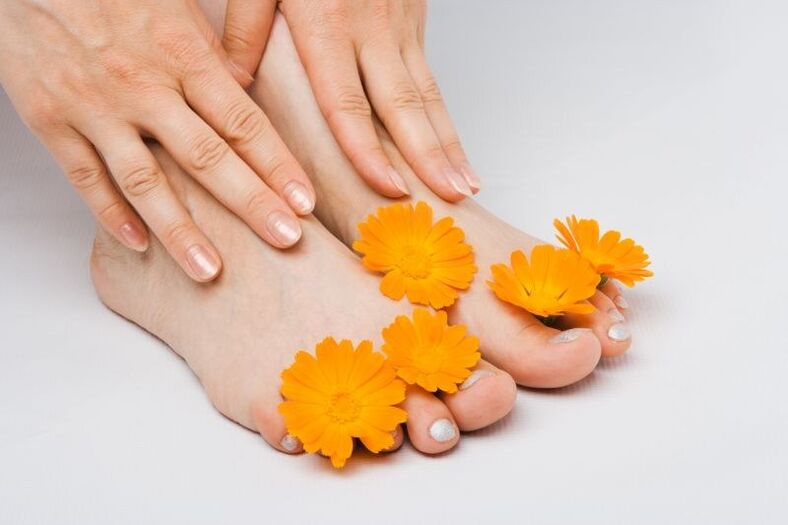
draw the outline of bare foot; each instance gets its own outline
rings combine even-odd
[[[256,430],[277,450],[292,453],[301,451],[300,444],[286,433],[283,421],[277,410],[281,370],[290,365],[298,349],[313,351],[315,344],[328,335],[354,340],[371,339],[379,346],[379,332],[399,314],[411,314],[410,305],[394,303],[380,295],[377,278],[367,275],[354,255],[313,218],[303,221],[304,239],[293,249],[284,252],[266,245],[251,230],[194,183],[160,149],[155,151],[158,159],[194,219],[221,252],[225,262],[223,274],[214,282],[200,285],[186,277],[155,239],[144,255],[127,250],[102,231],[97,235],[92,256],[92,276],[100,298],[113,310],[159,337],[185,359],[204,386],[209,398],[222,414],[246,427]],[[490,364],[482,361],[458,393],[439,397],[419,390],[409,395],[404,407],[408,412],[407,432],[416,449],[428,453],[438,453],[457,445],[460,430],[473,430],[487,426],[507,414],[513,406],[516,389],[511,377]],[[398,431],[396,446],[401,443],[402,431]]]
[[[589,316],[568,315],[561,319],[560,330],[546,326],[530,314],[497,300],[484,283],[491,264],[507,261],[512,250],[522,249],[527,252],[541,241],[503,222],[469,198],[458,204],[449,204],[434,196],[411,171],[383,129],[378,125],[379,134],[388,155],[400,173],[404,175],[412,192],[411,200],[424,200],[431,204],[437,217],[451,214],[466,233],[468,242],[474,246],[480,272],[473,285],[450,310],[450,319],[467,325],[481,340],[485,358],[508,372],[522,385],[537,387],[558,387],[574,383],[592,372],[602,355],[611,356],[623,353],[630,346],[630,337],[625,318],[626,303],[615,285],[610,282],[590,300],[597,310]],[[371,191],[356,174],[334,140],[314,98],[283,18],[277,17],[252,92],[298,159],[311,175],[318,193],[317,217],[342,241],[349,245],[358,237],[357,225],[378,207],[392,202]]]

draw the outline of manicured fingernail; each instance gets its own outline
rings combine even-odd
[[[134,223],[124,223],[119,230],[120,234],[126,246],[136,251],[143,252],[147,249],[148,245],[147,240],[141,230]]]
[[[630,339],[631,335],[629,328],[626,324],[622,323],[618,323],[611,326],[608,330],[608,337],[612,340],[618,342],[622,342]]]
[[[580,337],[587,333],[591,333],[591,330],[587,328],[575,328],[560,332],[548,341],[553,344],[558,344],[571,342],[576,340]]]
[[[454,424],[448,419],[443,418],[435,421],[429,428],[429,435],[435,440],[442,443],[453,440],[456,436],[456,430]]]
[[[468,163],[464,163],[461,168],[461,172],[466,181],[475,194],[480,190],[481,186],[481,182],[479,178],[476,174],[472,167]]]
[[[409,190],[403,178],[393,167],[389,166],[386,170],[387,175],[392,184],[401,192],[405,195],[410,195]]]
[[[459,173],[453,169],[447,168],[444,173],[444,175],[450,184],[455,190],[463,195],[468,197],[472,196],[472,192],[468,184],[463,176]]]
[[[279,242],[288,247],[294,244],[300,239],[302,232],[298,223],[294,218],[283,212],[278,210],[269,214],[267,224],[269,231]]]
[[[294,436],[290,434],[287,434],[281,439],[280,444],[283,449],[288,452],[294,452],[299,448],[301,444],[299,439]]]
[[[614,302],[619,308],[624,309],[628,309],[629,305],[627,301],[623,295],[618,295],[614,300]]]
[[[194,245],[187,249],[187,257],[188,263],[193,272],[201,279],[211,279],[219,272],[219,263],[210,251],[200,245]]]
[[[304,185],[296,181],[291,181],[285,185],[283,193],[288,202],[295,211],[302,215],[307,215],[313,211],[315,203],[310,194]]]
[[[491,376],[495,375],[494,373],[488,370],[482,369],[473,372],[459,387],[460,390],[466,390],[472,386],[481,379]]]
[[[625,321],[625,317],[615,308],[609,308],[608,313],[609,317],[616,322],[623,322]]]
[[[231,68],[242,78],[250,82],[254,81],[254,77],[245,69],[233,61],[231,59],[229,62]]]

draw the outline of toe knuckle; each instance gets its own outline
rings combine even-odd
[[[130,169],[120,177],[122,186],[125,192],[132,197],[144,197],[153,193],[161,184],[163,180],[163,176],[159,170],[153,165],[145,164]]]
[[[396,111],[416,111],[423,110],[424,106],[421,96],[410,82],[400,82],[393,87],[390,99],[390,106]]]
[[[230,141],[237,145],[243,145],[251,143],[259,139],[262,135],[266,127],[266,120],[261,110],[248,104],[239,104],[228,110],[225,120],[225,133]]]
[[[201,136],[194,140],[191,145],[188,157],[189,167],[193,172],[204,172],[215,168],[222,160],[229,150],[228,144],[223,140],[216,136],[208,135],[210,136]]]

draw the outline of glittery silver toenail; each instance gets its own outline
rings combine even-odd
[[[443,418],[435,421],[429,428],[429,433],[433,439],[441,443],[453,440],[456,436],[456,430],[452,422],[447,419]]]
[[[622,309],[626,309],[630,307],[627,301],[623,295],[618,295],[614,300],[614,302],[618,307]]]
[[[631,335],[629,328],[626,324],[622,323],[618,323],[611,326],[608,331],[608,337],[612,340],[617,342],[621,342],[630,339]]]
[[[616,322],[623,322],[625,321],[625,317],[616,308],[609,308],[608,313],[609,317]]]
[[[287,434],[281,439],[280,444],[285,451],[289,452],[293,452],[297,450],[300,445],[300,441],[294,435]]]
[[[475,370],[459,387],[460,390],[466,390],[472,386],[481,379],[494,375],[494,373],[488,370],[482,370]]]
[[[583,335],[592,331],[586,328],[574,328],[562,332],[556,335],[549,340],[550,344],[555,344],[566,343],[574,341]]]

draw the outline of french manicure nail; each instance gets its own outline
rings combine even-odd
[[[466,390],[472,386],[481,379],[491,376],[496,375],[492,372],[484,369],[476,370],[459,386],[459,390]]]
[[[294,436],[290,434],[287,434],[281,439],[280,444],[285,451],[289,452],[293,452],[297,450],[301,444],[299,439]]]
[[[622,342],[630,339],[631,335],[629,328],[626,324],[622,323],[618,323],[611,326],[608,330],[608,337],[612,340],[618,342]]]
[[[405,195],[410,195],[409,190],[403,178],[393,167],[389,166],[386,170],[387,175],[392,184],[401,192]]]
[[[298,222],[287,214],[279,210],[277,210],[269,214],[267,224],[269,231],[279,242],[288,247],[294,244],[300,239],[302,232]]]
[[[449,420],[445,418],[435,420],[429,428],[429,435],[435,440],[441,443],[453,440],[456,436],[456,430],[453,423]]]
[[[446,178],[450,184],[455,190],[463,195],[468,197],[472,196],[472,192],[468,184],[463,176],[453,169],[447,168],[444,173]]]
[[[291,181],[285,185],[283,192],[287,200],[297,213],[304,215],[311,213],[314,209],[315,203],[305,186],[296,181]]]
[[[630,307],[627,301],[623,295],[618,295],[614,300],[614,302],[618,307],[622,309],[626,309]]]
[[[120,234],[126,246],[136,251],[143,252],[147,249],[148,244],[141,230],[137,226],[132,223],[124,223],[119,230]]]
[[[192,270],[199,278],[208,280],[213,278],[219,272],[219,264],[211,252],[202,246],[196,244],[187,249],[187,258],[189,265]]]
[[[609,317],[616,322],[623,322],[625,321],[625,317],[615,308],[609,308],[608,313]]]
[[[479,178],[476,174],[472,167],[468,163],[464,163],[461,168],[461,172],[466,181],[470,187],[475,193],[479,191],[481,187],[481,182]]]
[[[567,330],[561,332],[550,339],[549,342],[553,344],[558,344],[571,342],[576,340],[585,334],[591,332],[591,330],[587,328],[575,328]]]

